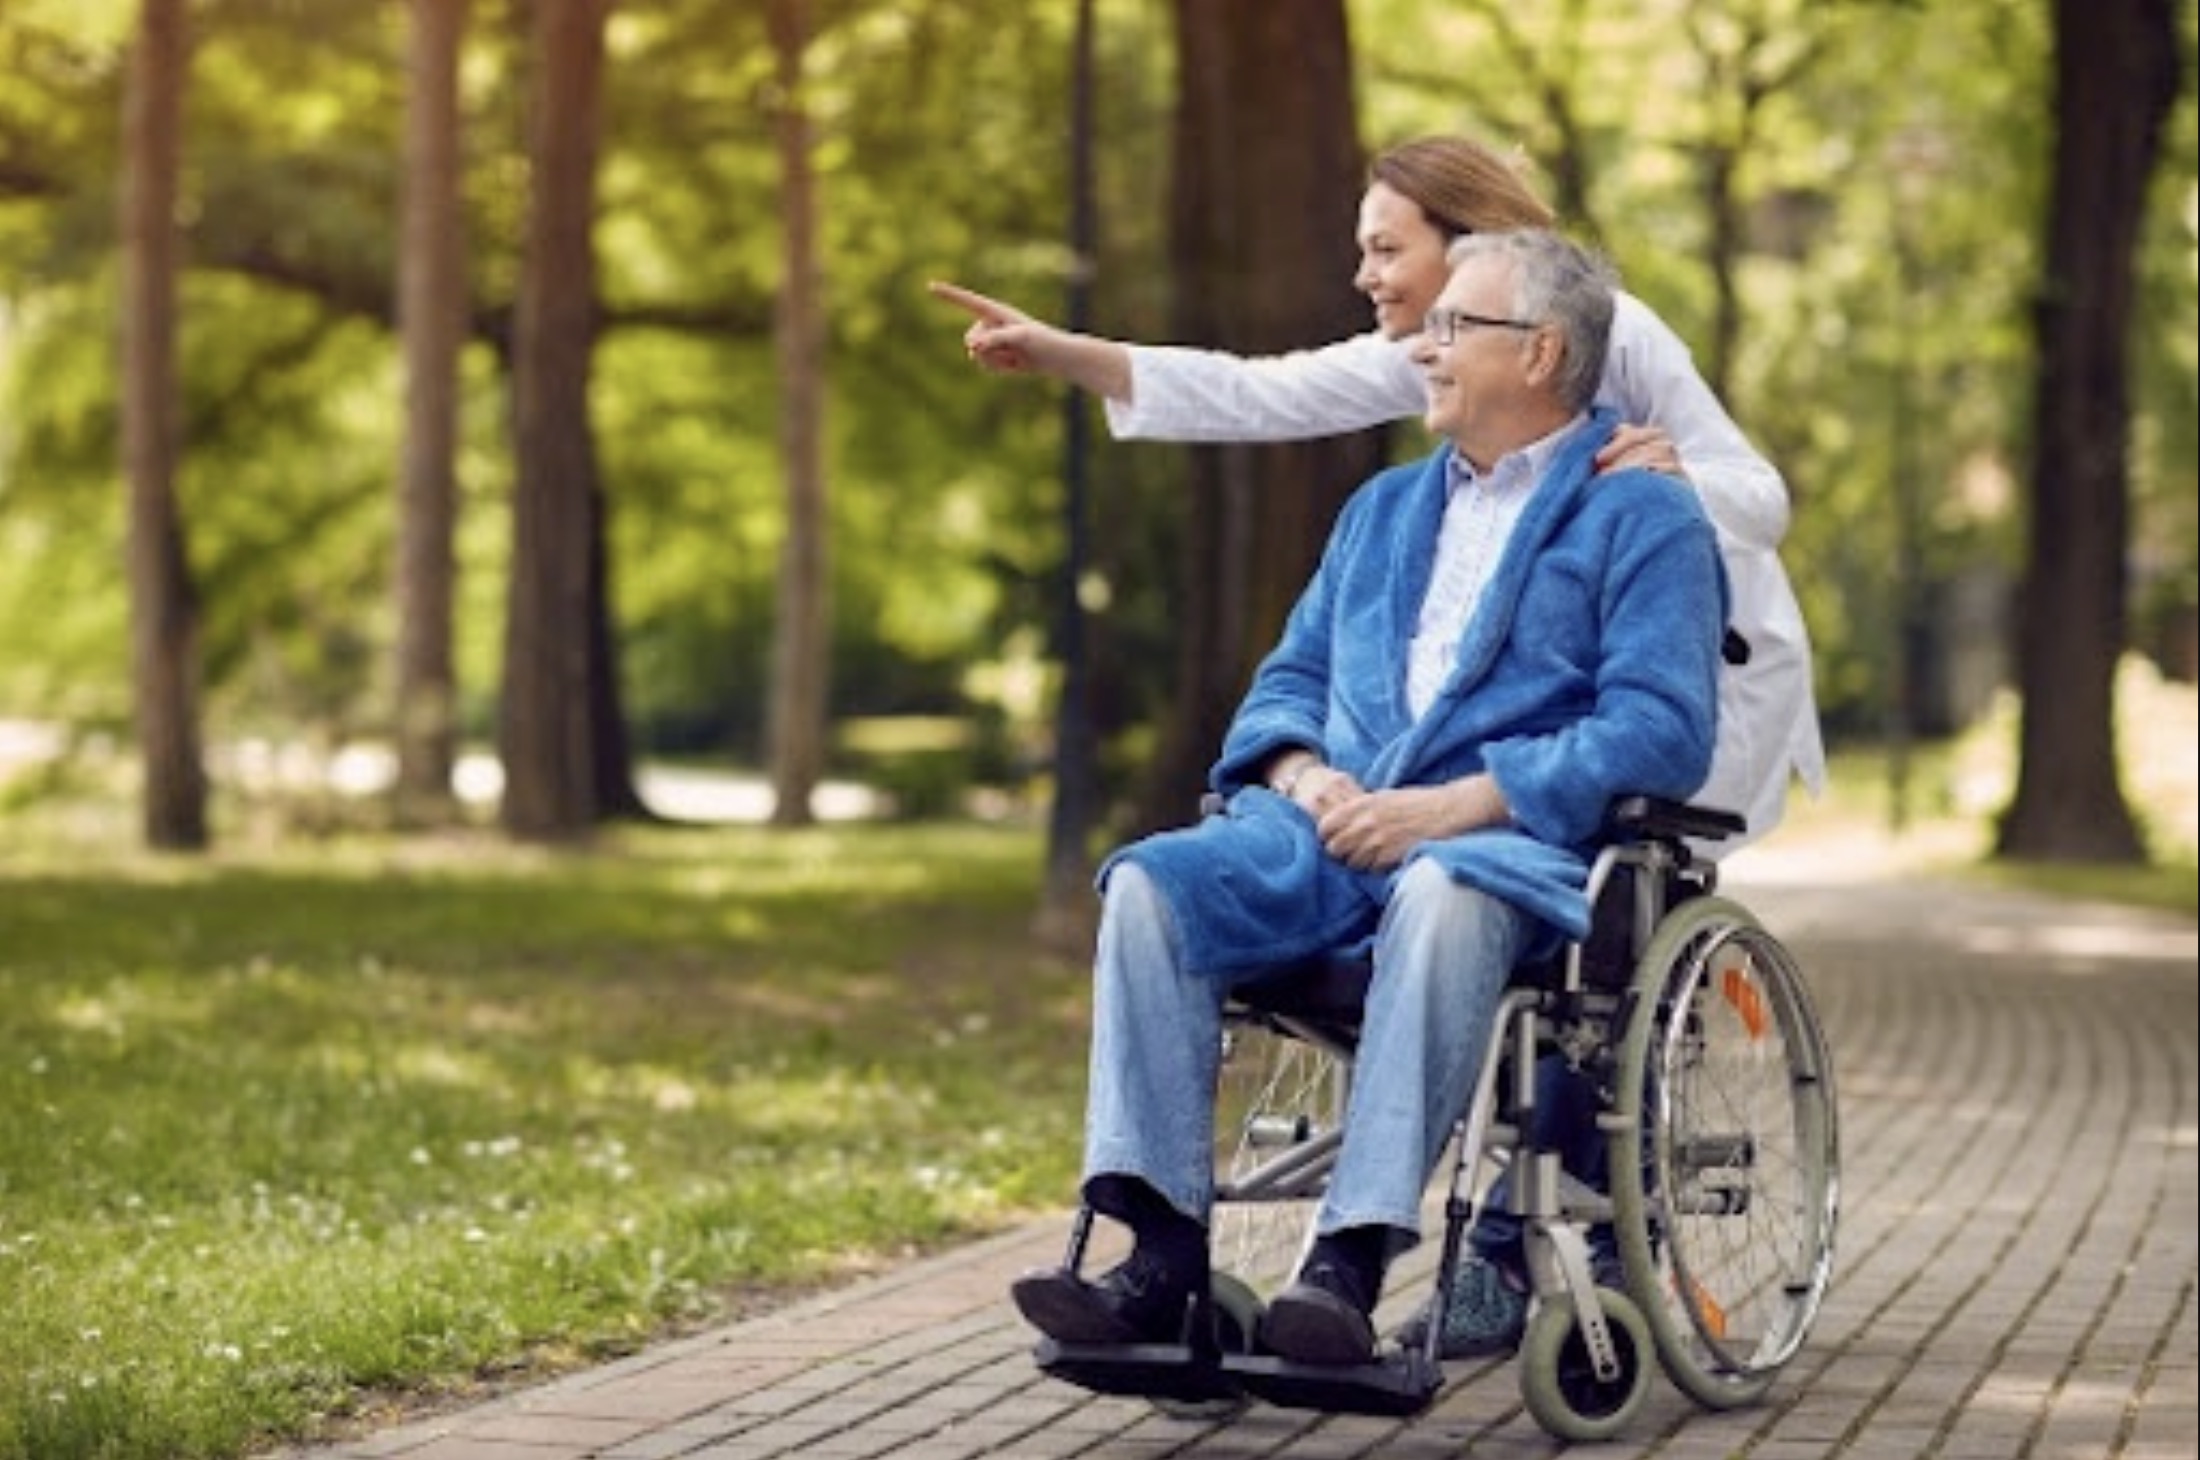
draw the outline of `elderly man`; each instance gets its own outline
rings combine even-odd
[[[1483,1060],[1503,985],[1516,964],[1586,930],[1585,876],[1609,802],[1631,791],[1684,799],[1704,780],[1713,747],[1726,590],[1710,522],[1685,484],[1644,470],[1595,474],[1594,458],[1616,421],[1591,405],[1604,360],[1616,285],[1601,261],[1550,231],[1466,235],[1414,355],[1428,384],[1427,425],[1447,443],[1428,459],[1371,478],[1342,510],[1320,565],[1238,711],[1210,779],[1227,812],[1123,848],[1103,867],[1083,1193],[1089,1207],[1131,1227],[1132,1254],[1095,1281],[1063,1269],[1026,1274],[1012,1292],[1028,1322],[1065,1344],[1172,1342],[1207,1280],[1212,1127],[1221,1009],[1234,982],[1276,964],[1343,945],[1372,945],[1373,970],[1339,1158],[1297,1279],[1270,1304],[1260,1335],[1271,1352],[1307,1364],[1350,1364],[1373,1356],[1372,1314],[1389,1261],[1418,1239],[1421,1192]]]

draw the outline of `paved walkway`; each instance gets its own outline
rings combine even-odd
[[[2196,1336],[2197,937],[2190,921],[1963,888],[1919,878],[1844,877],[1864,859],[1825,861],[1823,849],[1798,862],[1751,849],[1729,869],[1727,887],[1785,939],[1810,974],[1835,1051],[1843,1141],[1843,1202],[1835,1283],[1809,1342],[1762,1405],[1728,1415],[1702,1412],[1659,1377],[1645,1412],[1624,1439],[1584,1453],[1677,1460],[2094,1460],[2194,1460],[2200,1453],[2200,1336]],[[1433,1409],[1407,1422],[1257,1408],[1224,1425],[1172,1420],[1133,1400],[1100,1398],[1038,1375],[1004,1288],[1016,1271],[1057,1260],[1067,1225],[1052,1219],[761,1318],[678,1341],[457,1413],[429,1417],[289,1460],[780,1460],[962,1460],[966,1457],[1327,1460],[1548,1459],[1559,1449],[1524,1412],[1510,1359],[1454,1365]]]

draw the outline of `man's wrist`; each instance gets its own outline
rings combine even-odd
[[[1324,764],[1319,755],[1309,751],[1301,751],[1279,757],[1270,772],[1269,786],[1275,793],[1288,799],[1293,797],[1299,782],[1309,771]]]

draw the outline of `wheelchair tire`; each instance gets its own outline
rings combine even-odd
[[[1629,1290],[1643,1307],[1661,1363],[1676,1386],[1708,1409],[1728,1410],[1758,1401],[1807,1336],[1830,1279],[1839,1182],[1834,1087],[1829,1051],[1800,971],[1789,953],[1746,909],[1721,896],[1704,896],[1678,905],[1659,923],[1637,966],[1617,1070],[1610,1153],[1614,1224]]]
[[[1599,1288],[1595,1293],[1614,1346],[1617,1371],[1611,1378],[1598,1378],[1571,1296],[1557,1296],[1540,1301],[1529,1319],[1519,1355],[1519,1380],[1525,1407],[1540,1426],[1554,1437],[1571,1442],[1593,1442],[1614,1438],[1629,1425],[1645,1403],[1654,1366],[1655,1341],[1644,1313],[1631,1298],[1615,1289]]]

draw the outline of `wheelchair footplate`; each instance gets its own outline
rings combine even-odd
[[[1253,1399],[1281,1408],[1400,1418],[1415,1416],[1428,1408],[1443,1383],[1442,1370],[1419,1352],[1393,1351],[1357,1366],[1308,1364],[1265,1354],[1221,1354],[1187,1344],[1071,1344],[1043,1337],[1033,1349],[1035,1364],[1045,1375],[1097,1393],[1195,1405]]]
[[[1216,1351],[1187,1344],[1070,1344],[1043,1337],[1033,1351],[1037,1367],[1046,1375],[1097,1393],[1196,1404],[1240,1399],[1243,1393],[1224,1371]]]
[[[1419,1351],[1391,1350],[1363,1364],[1343,1365],[1308,1364],[1265,1354],[1224,1355],[1220,1362],[1222,1374],[1244,1395],[1278,1407],[1399,1418],[1415,1416],[1429,1408],[1444,1380],[1441,1368]]]

